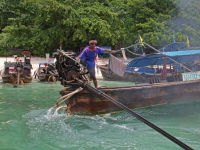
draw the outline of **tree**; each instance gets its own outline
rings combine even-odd
[[[200,21],[199,17],[200,11],[200,1],[198,0],[189,0],[191,1],[183,0],[179,0],[177,4],[178,6],[179,12],[178,10],[178,15],[173,17],[172,18],[170,21],[171,25],[170,26],[174,32],[175,34],[176,39],[180,41],[186,41],[188,36],[190,40],[191,45],[196,46],[200,46],[199,44],[200,38]]]
[[[30,49],[33,49],[35,54],[43,54],[46,52],[51,52],[58,48],[60,43],[63,42],[64,48],[68,48],[76,47],[81,45],[80,43],[86,44],[90,38],[95,38],[99,40],[102,44],[106,44],[110,43],[115,44],[121,38],[120,34],[121,30],[121,24],[124,24],[118,18],[118,13],[112,11],[109,7],[111,4],[108,0],[106,4],[100,2],[97,0],[92,1],[90,0],[80,1],[82,0],[67,0],[63,1],[55,0],[43,0],[36,3],[25,2],[19,1],[18,6],[19,10],[18,12],[18,16],[14,18],[10,18],[11,24],[3,29],[3,33],[1,35],[2,40],[0,44],[4,43],[4,46],[27,47]],[[30,19],[30,22],[26,21]]]
[[[163,1],[157,0],[129,0],[128,3],[130,11],[130,16],[132,17],[132,21],[133,21],[131,26],[132,30],[132,33],[135,33],[134,37],[135,41],[138,41],[138,35],[140,35],[143,37],[144,41],[150,44],[155,45],[163,45],[169,42],[171,36],[173,32],[169,27],[169,23],[168,22],[172,16],[176,15],[176,1],[172,0],[161,0]]]
[[[177,40],[185,40],[187,34],[192,43],[196,43],[199,38],[199,26],[200,22],[198,18],[199,10],[199,4],[198,0],[191,0],[192,2],[182,0],[125,0],[121,1],[115,0],[16,0],[12,1],[6,0],[2,0],[0,3],[1,24],[0,37],[0,46],[4,48],[9,47],[17,47],[30,49],[37,55],[44,56],[45,53],[52,53],[61,46],[64,50],[71,49],[83,46],[86,46],[91,38],[97,38],[99,45],[118,45],[119,48],[139,41],[137,36],[142,35],[143,41],[155,46],[165,45],[171,42],[172,36],[174,34]],[[177,25],[177,20],[184,20],[181,24]],[[180,2],[184,2],[184,7],[179,7],[182,6]]]

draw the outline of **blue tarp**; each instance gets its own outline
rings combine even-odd
[[[130,62],[128,63],[127,67],[140,67],[156,65],[163,65],[164,61],[164,54],[167,56],[166,63],[169,64],[174,64],[175,62],[171,60],[172,59],[176,61],[180,63],[190,63],[192,62],[199,57],[200,57],[200,50],[185,50],[183,51],[165,52],[163,52],[163,54],[159,53],[147,55],[136,58]],[[171,59],[169,59],[170,57]]]

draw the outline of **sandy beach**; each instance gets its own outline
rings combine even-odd
[[[39,67],[39,63],[42,62],[46,62],[47,60],[46,58],[36,57],[31,57],[31,63],[33,68],[32,71],[32,75],[34,74],[35,70]],[[0,57],[0,71],[2,71],[4,67],[4,62],[6,61],[10,62],[9,61],[13,62],[14,61],[14,57]],[[99,79],[102,79],[102,76],[100,70],[98,70],[98,72],[96,68],[96,77]],[[50,60],[50,62],[54,62],[54,58],[49,58]],[[19,59],[24,60],[24,59],[23,57],[19,57]],[[1,75],[0,78],[1,80]]]

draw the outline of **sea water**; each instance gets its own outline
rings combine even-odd
[[[114,114],[106,114],[102,116],[98,115],[92,116],[80,116],[82,115],[68,116],[65,114],[58,114],[54,115],[47,111],[56,104],[56,100],[60,98],[59,91],[64,88],[58,83],[44,83],[33,81],[32,83],[15,88],[11,85],[0,82],[0,150],[67,150],[65,149],[74,150],[147,150],[179,150],[183,149],[162,135],[124,111]],[[200,149],[200,99],[195,101],[175,103],[144,108],[132,109],[137,113],[153,123],[167,132],[196,150]],[[123,86],[130,85],[133,83],[126,82],[106,81],[102,80],[98,82],[100,86]]]

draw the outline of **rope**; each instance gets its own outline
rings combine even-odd
[[[123,49],[128,49],[133,47],[139,44],[137,43],[138,44],[131,45],[127,47],[126,47]],[[122,50],[120,49],[118,50],[116,50],[116,52],[120,52]]]
[[[57,113],[60,109],[65,110],[69,108],[66,106],[61,106],[59,107],[58,107],[54,113],[54,114],[58,114]],[[67,114],[70,115],[70,113]]]
[[[53,82],[56,82],[56,78],[52,75],[50,76],[49,76],[48,81],[49,83],[51,78]]]
[[[181,64],[173,59],[169,57],[166,58],[168,58],[172,61],[176,63],[177,64],[178,64],[187,70],[191,72],[194,72],[192,70]],[[163,55],[167,55],[166,56],[168,55],[164,54],[158,50],[148,44],[144,42],[140,42],[146,45],[154,50],[159,53]]]
[[[79,87],[79,88],[72,92],[68,94],[63,96],[57,100],[56,105],[49,109],[51,110],[51,111],[57,107],[56,112],[55,110],[54,114],[58,112],[58,110],[63,109],[64,110],[68,109],[68,115],[70,115],[70,107],[68,106],[60,106],[60,107],[58,106],[64,102],[77,93],[83,90],[83,88]]]
[[[66,109],[64,110],[68,109],[68,117],[70,114],[70,110],[69,106],[61,106],[59,107],[60,104],[64,102],[75,94],[83,90],[83,88],[79,87],[79,88],[72,92],[68,94],[63,96],[57,100],[56,105],[50,108],[48,111],[51,113],[53,110],[54,109],[57,107],[56,112],[55,110],[54,115],[58,110],[62,109]],[[46,111],[46,110],[43,111],[38,114],[38,116],[42,113]]]
[[[66,95],[65,95],[57,100],[56,105],[55,104],[54,108],[58,106],[65,101],[71,97],[75,94],[83,90],[83,88],[79,87],[79,88],[72,92]],[[62,101],[62,99],[63,99],[63,100]]]
[[[143,55],[135,53],[134,53],[130,51],[127,49],[125,50],[134,55],[141,56]]]

